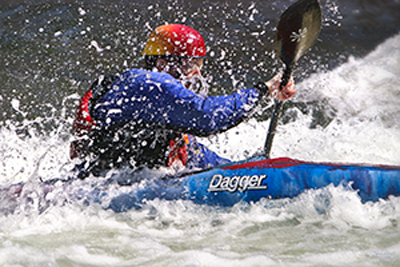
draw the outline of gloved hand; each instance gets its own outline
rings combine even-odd
[[[281,74],[277,74],[271,79],[269,81],[260,83],[256,85],[256,89],[263,95],[269,96],[281,100],[285,100],[291,98],[296,92],[297,91],[293,89],[295,85],[292,76],[287,84],[287,85],[280,90],[279,89],[281,81]]]

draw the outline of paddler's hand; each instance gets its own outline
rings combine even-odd
[[[293,78],[292,76],[286,86],[281,89],[283,90],[279,90],[280,85],[281,81],[281,74],[277,74],[277,75],[267,82],[266,81],[266,85],[269,89],[269,96],[276,98],[280,100],[286,100],[292,97],[296,92],[294,89],[295,84]]]

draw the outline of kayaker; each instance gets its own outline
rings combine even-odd
[[[293,79],[282,91],[278,90],[280,82],[279,74],[267,82],[262,82],[253,88],[240,90],[231,95],[205,97],[190,90],[194,77],[201,77],[201,70],[206,52],[204,40],[200,33],[192,28],[181,24],[168,24],[156,28],[151,34],[143,51],[146,69],[129,69],[120,75],[110,76],[102,76],[94,82],[82,99],[78,107],[73,127],[77,140],[71,143],[70,158],[89,158],[83,177],[89,174],[99,175],[103,170],[128,165],[153,167],[162,166],[184,166],[188,168],[204,168],[229,162],[229,160],[219,156],[197,141],[194,136],[207,136],[227,130],[237,125],[249,116],[263,97],[273,96],[282,100],[290,98],[295,92]]]

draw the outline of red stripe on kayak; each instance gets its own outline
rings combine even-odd
[[[282,158],[271,159],[267,159],[256,161],[248,162],[241,164],[237,164],[221,167],[221,169],[227,169],[232,170],[244,168],[254,168],[258,169],[265,168],[282,168],[289,167],[306,164],[317,165],[321,165],[339,168],[359,167],[363,168],[367,167],[368,168],[376,168],[390,170],[400,171],[400,166],[382,165],[355,164],[331,163],[323,163],[311,162],[296,160],[289,158],[284,157]]]
[[[304,161],[296,160],[294,160],[290,158],[277,158],[275,159],[268,159],[240,164],[238,165],[234,165],[222,167],[222,169],[229,169],[231,170],[243,168],[282,168],[294,166],[306,163]]]

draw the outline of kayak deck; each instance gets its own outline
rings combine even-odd
[[[115,211],[123,211],[137,206],[146,201],[158,198],[162,199],[173,200],[179,199],[190,200],[196,203],[201,204],[224,206],[231,206],[241,201],[250,202],[256,202],[263,198],[273,199],[280,198],[292,198],[309,189],[316,189],[325,187],[331,184],[337,186],[344,183],[349,185],[358,192],[363,202],[370,201],[376,201],[381,198],[386,198],[390,195],[400,196],[400,166],[368,165],[350,165],[345,164],[308,162],[287,158],[267,159],[260,157],[248,161],[232,163],[199,172],[188,174],[175,178],[167,178],[146,182],[140,186],[132,185],[132,190],[128,193],[124,193],[112,199],[109,207]]]

